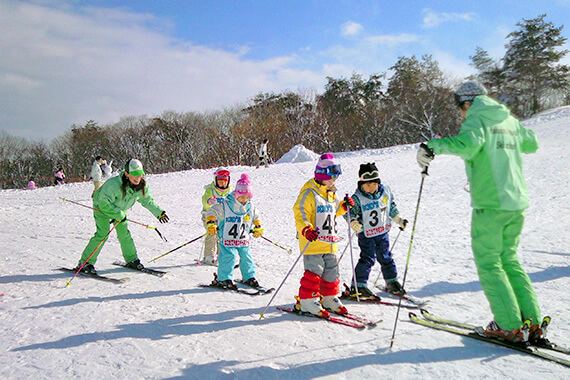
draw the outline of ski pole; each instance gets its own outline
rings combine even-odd
[[[352,244],[351,234],[350,215],[350,208],[347,204],[346,206],[347,210],[347,222],[348,228],[349,242],[350,252],[351,262],[353,277],[353,283],[355,291],[357,302],[360,302],[358,289],[355,269],[354,262]],[[348,198],[349,194],[346,194],[345,198]]]
[[[420,203],[424,182],[425,178],[428,174],[428,168],[427,165],[422,173],[422,177],[419,192],[417,204],[415,212],[413,227],[412,228],[410,241],[405,269],[404,275],[402,283],[402,288],[404,288],[409,265],[411,253],[415,231],[417,220]],[[391,338],[390,348],[392,349],[395,338],[397,324],[402,301],[403,297],[403,291],[400,295],[398,305],[393,331],[393,334]]]
[[[306,246],[305,246],[287,274],[286,275],[281,283],[275,292],[267,305],[262,312],[258,313],[260,314],[260,320],[265,318],[264,314],[278,293],[288,277],[291,273],[297,264],[300,259],[304,254],[308,247],[310,243],[311,242],[307,242]]]
[[[261,238],[278,247],[288,252],[288,254],[291,254],[293,250],[285,248],[274,242],[267,238],[263,236],[261,236]]]
[[[71,281],[76,277],[94,254],[101,246],[106,240],[110,234],[121,221],[117,221],[106,235],[97,246],[87,259],[79,268],[77,271],[70,280],[66,282],[66,287],[70,286],[71,285]]]
[[[389,250],[389,252],[392,252],[396,243],[397,242],[401,232],[403,231],[403,228],[401,227],[399,227],[399,231],[393,243],[392,242],[392,246]],[[377,277],[376,281],[375,281],[373,286],[376,287],[377,284],[379,280],[381,275],[382,275],[382,271],[380,271]]]
[[[152,229],[156,231],[160,238],[166,242],[167,242],[167,239],[163,237],[163,236],[156,227],[152,226],[142,223],[128,219],[126,220],[129,221],[129,222],[143,226],[149,229]],[[101,210],[82,204],[78,202],[67,199],[63,197],[59,197],[64,201],[66,201],[76,205],[84,207],[95,211],[102,212]]]
[[[189,244],[207,235],[207,233],[204,234],[199,236],[167,252],[157,257],[150,260],[149,262],[153,262],[160,258],[161,258],[179,249],[184,247]]]

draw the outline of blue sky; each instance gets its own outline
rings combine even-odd
[[[497,59],[503,57],[507,34],[516,29],[516,23],[546,13],[549,20],[559,27],[570,20],[570,0],[532,1],[521,0],[464,2],[452,1],[318,1],[236,0],[232,1],[68,0],[46,0],[28,1],[0,0],[0,129],[12,135],[47,140],[65,133],[72,124],[83,125],[88,119],[103,124],[115,122],[124,116],[139,115],[157,116],[168,109],[180,112],[217,110],[242,104],[260,92],[305,91],[312,93],[321,93],[327,77],[349,77],[355,72],[366,76],[387,71],[400,56],[431,54],[451,80],[458,81],[473,72],[468,59],[479,45]],[[563,35],[570,38],[569,25],[565,25]]]

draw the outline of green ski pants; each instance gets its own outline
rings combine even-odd
[[[531,319],[533,324],[541,323],[541,314],[539,305],[529,277],[520,264],[516,253],[524,221],[524,210],[510,211],[483,209],[473,209],[472,216],[471,234],[472,240],[472,248],[480,282],[490,306],[495,321],[502,329],[513,330],[522,327],[524,319]]]
[[[99,212],[95,212],[94,216],[96,227],[96,232],[87,245],[84,250],[81,257],[81,263],[84,263],[99,244],[104,240],[106,241],[111,227],[110,222],[110,218]],[[117,225],[115,228],[125,262],[128,262],[137,259],[137,251],[127,225],[127,221],[125,220]],[[105,243],[104,241],[101,245],[89,260],[89,263],[95,264],[98,256]]]

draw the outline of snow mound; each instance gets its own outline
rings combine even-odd
[[[565,106],[561,107],[555,108],[547,110],[532,116],[531,118],[523,121],[523,124],[528,127],[531,125],[541,124],[549,122],[556,121],[562,119],[568,119],[570,116],[570,106]]]
[[[318,160],[319,155],[312,151],[306,148],[302,144],[298,144],[291,148],[290,151],[283,155],[276,163],[280,164],[281,163],[297,163],[301,162],[314,161]]]

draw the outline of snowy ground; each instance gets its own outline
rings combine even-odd
[[[408,323],[406,310],[401,312],[393,350],[388,349],[397,308],[376,305],[348,304],[351,310],[384,321],[377,328],[363,331],[276,311],[275,306],[293,304],[303,266],[297,265],[261,321],[259,315],[272,296],[252,297],[196,287],[212,279],[213,268],[194,265],[201,251],[201,241],[193,243],[157,261],[154,266],[170,272],[162,279],[110,265],[122,256],[114,233],[96,263],[100,273],[117,277],[130,276],[131,282],[120,286],[80,277],[65,285],[72,275],[55,270],[61,266],[74,266],[95,228],[90,210],[61,201],[60,196],[90,204],[91,183],[80,183],[31,191],[7,190],[0,192],[1,243],[4,247],[0,259],[0,348],[0,379],[125,378],[277,379],[396,377],[400,379],[509,378],[567,379],[570,375],[567,368],[501,348]],[[435,159],[424,186],[406,286],[414,295],[430,299],[429,309],[433,314],[484,325],[492,318],[478,281],[470,249],[469,229],[470,211],[468,193],[463,190],[466,180],[461,159],[443,155]],[[570,224],[569,174],[570,106],[541,114],[525,123],[539,134],[540,148],[536,154],[525,156],[525,170],[531,202],[519,252],[521,261],[531,276],[544,313],[553,316],[550,339],[570,347],[570,324],[567,317],[570,310],[568,228]],[[316,162],[278,163],[269,168],[233,167],[232,185],[242,172],[248,172],[253,180],[254,200],[261,212],[266,237],[294,251],[292,255],[258,238],[252,246],[260,283],[277,288],[299,254],[291,209],[302,184],[310,177]],[[130,227],[143,263],[202,234],[199,199],[204,185],[212,180],[212,170],[195,170],[148,177],[153,197],[169,214],[172,223],[158,227],[169,240],[164,244],[153,231],[131,223]],[[339,154],[344,173],[337,182],[340,194],[352,193],[356,185],[358,165],[372,160],[378,164],[383,182],[391,186],[403,217],[413,220],[421,177],[415,159],[415,146],[404,146],[381,150],[370,150]],[[410,239],[410,230],[402,233],[393,252],[403,276]],[[137,204],[128,215],[130,219],[158,226],[151,214]],[[350,254],[341,263],[342,281],[350,281]],[[340,220],[340,231],[347,236],[347,224]],[[354,238],[354,257],[358,258],[358,247]],[[370,278],[375,279],[379,270],[376,265]]]

